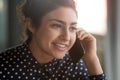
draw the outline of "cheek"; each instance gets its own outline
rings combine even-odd
[[[47,45],[51,42],[57,38],[58,34],[53,31],[46,30],[48,31],[45,30],[43,31],[39,31],[36,36],[37,38],[40,42],[45,44],[46,45]]]
[[[76,35],[73,35],[71,38],[71,44],[70,42],[71,48],[73,46],[76,40]]]
[[[76,40],[76,37],[74,37],[72,38],[73,44],[74,44]]]

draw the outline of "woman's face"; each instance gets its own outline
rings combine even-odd
[[[75,12],[72,8],[62,7],[61,7],[57,9],[53,11],[52,11],[43,17],[40,27],[37,29],[33,30],[32,41],[31,40],[31,45],[34,45],[34,51],[32,52],[37,52],[37,54],[41,54],[55,58],[59,59],[63,58],[68,51],[73,45],[76,39],[76,32],[77,28],[76,30],[77,20],[77,16]]]

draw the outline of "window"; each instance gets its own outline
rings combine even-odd
[[[78,27],[81,27],[92,33],[100,35],[105,35],[107,30],[106,27],[107,29],[107,19],[106,21],[107,17],[106,2],[106,0],[75,0],[76,2],[78,14]]]

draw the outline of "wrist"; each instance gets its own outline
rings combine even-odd
[[[97,53],[96,55],[96,51],[92,51],[90,52],[85,52],[84,56],[83,54],[83,59],[86,60],[93,60],[98,58]]]
[[[100,64],[99,59],[97,56],[92,56],[90,57],[87,56],[83,57],[83,59],[87,68],[88,68],[88,71],[90,75],[96,75],[104,73],[103,72],[102,68]]]

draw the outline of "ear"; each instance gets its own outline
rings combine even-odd
[[[26,21],[26,25],[29,31],[33,33],[35,32],[35,28],[32,23],[32,20],[29,18],[27,18]]]

